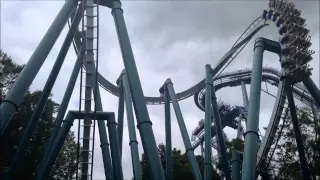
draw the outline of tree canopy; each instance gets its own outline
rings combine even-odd
[[[1,147],[0,150],[0,179],[8,168],[22,138],[25,129],[36,105],[41,95],[42,91],[27,91],[20,105],[18,110],[14,115],[7,127],[4,133],[0,138]],[[15,176],[15,179],[34,179],[34,172],[39,165],[44,152],[44,148],[52,130],[56,112],[57,112],[59,105],[49,98],[42,114],[40,118],[35,132],[30,140],[28,148],[24,157],[21,161],[20,167]],[[52,172],[49,179],[69,179],[74,175],[78,168],[76,167],[77,149],[77,144],[73,132],[70,132],[60,153],[56,161]],[[24,66],[16,64],[7,54],[0,50],[0,97],[4,97],[13,84]]]
[[[174,179],[181,180],[179,179],[188,180],[193,180],[193,177],[189,163],[186,153],[182,154],[181,150],[179,150],[175,148],[174,147],[172,151],[173,161],[173,175]],[[147,163],[145,154],[142,154],[141,163],[140,161],[142,173],[142,179],[144,180],[148,179],[148,174]],[[158,148],[159,155],[162,165],[165,171],[166,166],[165,153],[165,145],[159,143]],[[204,169],[203,167],[204,163],[203,158],[199,155],[196,156],[196,157],[200,171],[203,177],[203,173]],[[212,174],[213,178],[211,179],[219,179],[218,175],[214,169],[212,169]]]

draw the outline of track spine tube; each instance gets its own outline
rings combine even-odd
[[[61,149],[70,129],[72,126],[74,121],[74,117],[72,113],[70,112],[69,112],[66,117],[66,118],[63,123],[52,145],[52,149],[49,153],[47,159],[48,157],[48,161],[43,166],[44,171],[43,172],[42,174],[39,174],[38,180],[44,180],[48,179],[48,177],[53,166]]]
[[[292,92],[292,88],[290,84],[288,83],[285,88],[286,88],[287,93],[288,103],[290,108],[290,112],[292,121],[293,128],[296,138],[296,142],[298,150],[300,162],[300,164],[302,175],[304,180],[311,180],[311,179],[308,168],[308,163],[306,158],[304,149],[302,136],[300,126],[298,121],[297,114],[296,110],[293,96]]]
[[[80,48],[81,52],[80,50],[77,58],[70,78],[64,95],[60,106],[58,112],[56,119],[54,123],[52,132],[46,145],[44,149],[44,155],[42,156],[42,160],[39,166],[36,171],[35,175],[36,179],[40,179],[39,174],[43,174],[43,165],[47,163],[48,159],[48,154],[52,149],[52,145],[59,131],[61,125],[68,106],[75,85],[80,69],[82,63],[83,53],[82,48]]]
[[[121,79],[120,77],[117,81],[117,83],[119,87],[119,94],[118,111],[118,124],[117,128],[118,132],[119,145],[120,149],[120,154],[122,158],[122,154],[123,136],[123,131],[124,113],[124,93],[123,84]]]
[[[115,180],[123,180],[123,175],[121,159],[119,145],[117,129],[117,124],[115,120],[115,116],[114,113],[111,114],[107,120],[108,123],[107,123],[110,140],[111,157],[112,159],[113,171]]]
[[[176,95],[172,84],[171,79],[167,79],[164,86],[167,86],[168,91],[176,116],[180,130],[184,143],[186,151],[187,156],[190,164],[192,173],[195,180],[202,180],[202,178],[194,153],[187,130],[182,114],[180,107],[178,103]]]
[[[34,110],[26,128],[24,131],[21,141],[16,153],[15,153],[12,161],[8,171],[6,174],[6,178],[11,179],[14,177],[14,174],[19,168],[20,163],[24,156],[25,152],[28,147],[30,140],[36,128],[39,121],[41,115],[44,109],[53,87],[59,73],[68,51],[72,42],[73,37],[75,33],[75,31],[79,24],[81,19],[81,10],[82,9],[78,8],[77,14],[68,32],[64,41],[51,71],[44,87],[39,100],[38,101],[35,110]]]
[[[117,33],[124,64],[128,79],[130,89],[132,96],[133,103],[137,122],[138,122],[137,126],[140,132],[140,136],[142,141],[143,148],[148,160],[150,162],[150,169],[151,179],[164,180],[165,178],[158,151],[154,135],[152,128],[152,123],[149,116],[146,106],[145,101],[141,84],[134,58],[129,37],[126,26],[120,1],[112,1],[112,14],[114,18]]]
[[[27,63],[24,67],[20,74],[5,98],[2,102],[0,106],[1,117],[0,118],[0,134],[1,136],[14,113],[17,109],[21,102],[26,92],[37,74],[52,48],[62,31],[70,16],[72,11],[74,11],[77,5],[77,0],[69,0],[65,2],[65,3],[46,33],[39,44]]]
[[[307,77],[302,78],[302,81],[305,86],[316,103],[319,108],[320,106],[320,92],[318,88],[311,78],[310,76],[305,76]]]
[[[212,166],[211,162],[212,158],[212,147],[211,134],[212,114],[212,110],[211,106],[212,102],[212,96],[211,98],[212,93],[213,85],[211,70],[211,65],[207,64],[206,66],[205,64],[205,72],[206,76],[205,81],[205,115],[204,130],[205,139],[204,137],[205,145],[205,149],[204,168],[204,179],[212,179]]]
[[[266,44],[263,38],[257,38],[255,42],[254,49],[253,67],[252,74],[250,90],[250,99],[248,111],[248,117],[245,136],[244,155],[243,163],[242,178],[243,180],[255,179],[256,167],[256,163],[258,146],[258,142],[259,134],[258,136],[259,118],[260,105],[261,87],[262,71],[263,57],[263,53],[265,49]]]
[[[142,178],[140,162],[138,146],[138,142],[136,136],[135,125],[133,112],[131,100],[131,93],[129,87],[128,80],[126,76],[125,69],[121,74],[121,83],[123,84],[124,96],[126,106],[127,118],[128,128],[130,141],[129,143],[131,151],[132,163],[133,170],[134,180],[141,180]]]
[[[232,162],[231,160],[232,168],[232,180],[241,180],[241,155],[237,150],[233,149],[232,152]]]
[[[109,143],[106,129],[105,122],[100,120],[98,120],[97,125],[98,123],[98,128],[100,140],[100,145],[102,154],[103,162],[104,166],[105,176],[107,180],[114,180],[115,176],[114,177],[112,162],[110,154]],[[96,92],[96,100],[95,98],[96,106],[96,110],[99,111],[103,111],[103,109],[100,92],[99,86],[93,86],[93,92],[97,91]],[[96,71],[94,71],[94,73],[92,77],[94,78],[93,82],[96,82]],[[93,64],[93,69],[95,69],[94,65]]]

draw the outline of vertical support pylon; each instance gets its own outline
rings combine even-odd
[[[122,147],[123,141],[122,143],[123,137],[123,129],[124,113],[124,97],[123,82],[122,84],[121,79],[120,77],[117,81],[117,82],[119,89],[119,94],[118,111],[118,127],[117,125],[118,133],[119,144],[120,150],[120,154],[122,158]]]
[[[130,142],[129,143],[131,150],[132,164],[133,170],[134,180],[141,180],[142,178],[141,171],[139,154],[138,147],[138,142],[136,136],[135,126],[133,112],[131,100],[132,100],[131,95],[131,94],[126,73],[125,74],[125,70],[123,70],[120,76],[121,82],[123,84],[124,96],[126,106],[127,118],[128,127],[129,135]]]
[[[12,179],[15,173],[19,168],[20,163],[24,156],[25,152],[28,147],[30,140],[37,126],[40,117],[46,105],[46,103],[49,97],[56,80],[66,56],[72,42],[73,37],[81,19],[81,10],[78,9],[77,16],[75,17],[59,52],[53,67],[51,71],[44,87],[42,93],[34,111],[33,111],[32,115],[24,132],[17,151],[14,156],[8,171],[6,174],[6,179]]]
[[[53,129],[48,141],[48,142],[44,149],[45,149],[44,154],[43,156],[40,164],[36,171],[36,180],[40,180],[43,175],[44,171],[43,166],[47,163],[48,159],[48,154],[52,149],[52,145],[54,141],[58,134],[60,128],[67,109],[73,90],[82,64],[83,52],[81,47],[79,53],[78,51],[78,56],[73,69],[72,72],[71,76],[68,83],[67,88],[64,95],[60,106],[58,112],[56,119],[54,123]]]
[[[48,154],[48,158],[47,156],[48,161],[43,164],[43,169],[44,171],[42,175],[41,173],[39,179],[44,180],[48,179],[48,177],[56,159],[63,145],[69,131],[73,124],[74,120],[73,114],[69,112],[66,117],[66,118],[63,123],[61,128],[60,128],[56,138],[55,139],[52,145],[52,149]]]
[[[240,174],[241,168],[241,155],[237,150],[233,149],[232,152],[232,162],[231,160],[232,168],[232,180],[241,180],[241,172]]]
[[[165,153],[166,163],[166,168],[165,173],[166,171],[166,180],[169,180],[173,179],[173,168],[172,151],[172,147],[171,128],[171,121],[170,102],[170,97],[167,86],[162,86],[159,90],[160,94],[163,95],[164,99],[164,103],[165,119],[165,123],[166,149]]]
[[[139,130],[142,143],[144,151],[147,157],[147,159],[150,163],[150,173],[152,179],[164,180],[165,178],[163,170],[159,156],[157,147],[154,135],[152,128],[152,123],[149,116],[147,109],[145,102],[140,80],[135,62],[133,53],[123,14],[120,1],[114,0],[112,3],[112,14],[114,18],[116,28],[124,64],[128,79],[130,89],[132,96],[135,113],[137,118],[136,119],[138,123],[137,126]]]
[[[102,155],[104,167],[104,171],[106,180],[114,180],[115,177],[114,176],[113,169],[110,152],[109,147],[109,142],[106,129],[105,122],[100,120],[97,122],[100,140],[100,144]],[[96,92],[95,100],[96,104],[96,110],[99,111],[103,111],[103,109],[100,92],[99,87],[100,86],[93,86],[93,92]],[[97,81],[97,71],[94,71],[95,74],[93,76],[94,80],[92,81],[95,82]]]
[[[167,86],[168,91],[177,119],[180,130],[184,143],[186,151],[186,152],[194,179],[197,180],[202,180],[202,177],[196,160],[192,146],[190,140],[181,111],[180,107],[178,103],[176,95],[174,90],[173,85],[170,79],[167,79],[164,85],[165,86]]]
[[[225,135],[223,131],[223,128],[217,102],[217,96],[216,98],[215,88],[213,84],[212,87],[212,92],[211,90],[212,98],[212,107],[214,118],[214,120],[217,136],[219,151],[221,155],[221,161],[219,161],[222,165],[224,173],[226,180],[231,180],[231,174],[229,165],[228,160],[226,148],[225,139]],[[210,68],[211,70],[211,66],[209,66]]]
[[[26,92],[37,74],[48,55],[63,29],[67,21],[70,16],[72,11],[74,11],[77,5],[77,0],[69,0],[65,2],[65,3],[46,33],[39,44],[27,63],[22,70],[19,75],[17,79],[10,90],[5,98],[2,102],[0,106],[0,115],[1,113],[0,122],[0,134],[1,136],[10,120],[14,113],[17,109],[21,102]]]
[[[212,72],[211,66],[207,64],[205,67],[206,76],[205,81],[205,116],[204,131],[205,135],[204,139],[205,145],[205,150],[204,169],[204,179],[211,179],[212,177],[212,166],[211,161],[212,157],[212,147],[211,134],[212,114],[212,110],[211,106],[212,102],[212,96],[211,98],[213,86],[212,77],[212,75],[211,70]]]
[[[113,166],[113,171],[115,180],[123,180],[123,174],[121,160],[119,145],[117,129],[117,124],[115,120],[115,116],[113,113],[107,121],[109,123],[107,123],[110,140],[111,158],[112,158]]]
[[[306,158],[304,149],[302,136],[299,123],[298,121],[296,109],[293,96],[291,84],[287,83],[285,89],[286,87],[288,102],[292,121],[293,129],[295,134],[297,147],[300,160],[300,164],[302,175],[304,180],[311,180],[311,179],[308,168],[308,163]]]
[[[250,95],[250,99],[246,129],[245,138],[244,153],[243,164],[242,179],[255,179],[256,175],[256,164],[258,145],[259,133],[258,135],[259,120],[260,102],[261,90],[262,68],[263,57],[264,47],[265,43],[264,43],[262,38],[258,38],[255,43],[254,50],[253,66],[251,80]]]

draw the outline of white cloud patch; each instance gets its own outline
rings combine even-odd
[[[237,6],[232,3],[204,2],[200,3],[170,2],[128,2],[123,2],[124,13],[131,42],[144,93],[147,96],[159,96],[159,89],[167,78],[171,78],[176,92],[184,90],[205,77],[204,65],[208,63],[214,67],[219,60],[231,47],[235,41],[247,26],[267,8],[267,2],[237,2]],[[1,48],[10,55],[20,64],[27,62],[30,57],[62,6],[64,1],[3,1],[1,9]],[[106,8],[100,8],[100,33],[99,70],[101,74],[114,84],[124,67],[116,32],[110,10]],[[311,30],[313,49],[317,51],[310,66],[314,68],[312,78],[319,85],[319,2],[304,2],[297,5],[303,11],[303,16],[307,18],[307,27]],[[73,47],[71,47],[53,89],[53,98],[57,103],[61,102],[76,58]],[[66,26],[32,84],[31,89],[42,89],[45,83],[68,30]],[[196,107],[192,97],[180,102],[181,109],[189,135],[197,125],[199,120],[204,117],[204,113]],[[153,129],[157,143],[165,143],[164,110],[163,106],[147,106],[153,123]],[[122,161],[125,179],[132,178],[131,158],[126,116],[124,120],[123,152]],[[230,71],[252,67],[253,49],[253,40],[225,71]],[[242,105],[241,87],[230,87],[217,91],[218,98],[232,105]],[[260,128],[263,134],[262,127],[267,126],[273,107],[274,99],[262,92],[260,119]],[[94,179],[104,179],[103,165],[99,141],[98,130],[96,130],[96,142],[94,160]],[[117,116],[118,98],[100,88],[104,111],[113,111]],[[173,147],[185,150],[173,108],[172,109],[172,131]],[[265,52],[264,65],[271,67],[280,68],[277,55]],[[78,81],[68,107],[69,110],[78,109],[79,97],[79,79]],[[277,31],[273,25],[259,33],[255,38],[261,36],[275,40],[278,38]],[[236,132],[230,128],[224,129],[229,137],[235,137]],[[138,129],[136,129],[140,154],[143,151]],[[276,94],[276,87],[267,86],[270,93]],[[247,90],[250,94],[250,86],[246,85]],[[200,150],[196,149],[196,154],[200,154]],[[266,89],[264,83],[261,88]],[[248,6],[253,7],[248,11]],[[71,128],[76,131],[76,127]]]

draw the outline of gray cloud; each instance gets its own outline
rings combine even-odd
[[[267,9],[267,1],[234,1],[230,2],[214,1],[200,2],[158,1],[148,2],[138,1],[134,2],[124,1],[123,5],[125,17],[141,81],[145,96],[159,96],[158,89],[168,77],[172,78],[176,92],[184,90],[204,78],[204,65],[208,63],[214,66],[250,23],[261,14],[263,9]],[[26,63],[62,5],[62,1],[47,2],[43,1],[18,2],[2,1],[1,47],[12,56],[18,63]],[[124,68],[113,20],[108,8],[100,8],[100,31],[99,72],[114,84],[123,68]],[[307,18],[307,27],[311,30],[313,49],[317,51],[311,64],[314,69],[312,78],[319,81],[319,1],[298,1],[296,6],[303,11],[303,16]],[[61,102],[76,56],[71,46],[64,65],[53,89],[54,101]],[[66,26],[57,42],[33,83],[31,89],[42,89],[61,46],[68,29]],[[200,119],[204,117],[204,113],[196,108],[192,98],[180,102],[181,108],[189,135]],[[153,129],[157,143],[165,142],[164,129],[164,113],[163,106],[148,106],[150,117],[153,123]],[[229,71],[252,67],[253,49],[253,40],[225,71]],[[125,117],[122,161],[125,178],[132,178],[132,171],[127,125]],[[242,105],[241,90],[238,86],[217,91],[218,98],[232,105]],[[267,125],[272,109],[274,100],[262,92],[260,120],[260,128]],[[96,144],[95,151],[94,178],[99,179],[104,177],[102,158],[99,143],[98,131],[96,131]],[[112,111],[117,113],[118,99],[112,95],[101,90],[101,94],[105,111]],[[173,146],[184,150],[184,146],[174,112],[172,108]],[[276,27],[272,26],[263,30],[256,37],[263,36],[274,40],[278,38]],[[279,63],[276,55],[269,53],[265,53],[264,64],[279,69]],[[79,81],[78,81],[70,102],[68,109],[78,109],[79,97]],[[235,137],[235,131],[229,128],[225,129],[229,137]],[[136,130],[139,143],[139,153],[143,152],[138,129]],[[268,90],[275,94],[277,88],[268,86]],[[250,92],[250,86],[247,84],[247,91]],[[76,127],[72,127],[76,133]],[[201,153],[196,149],[197,154]]]

